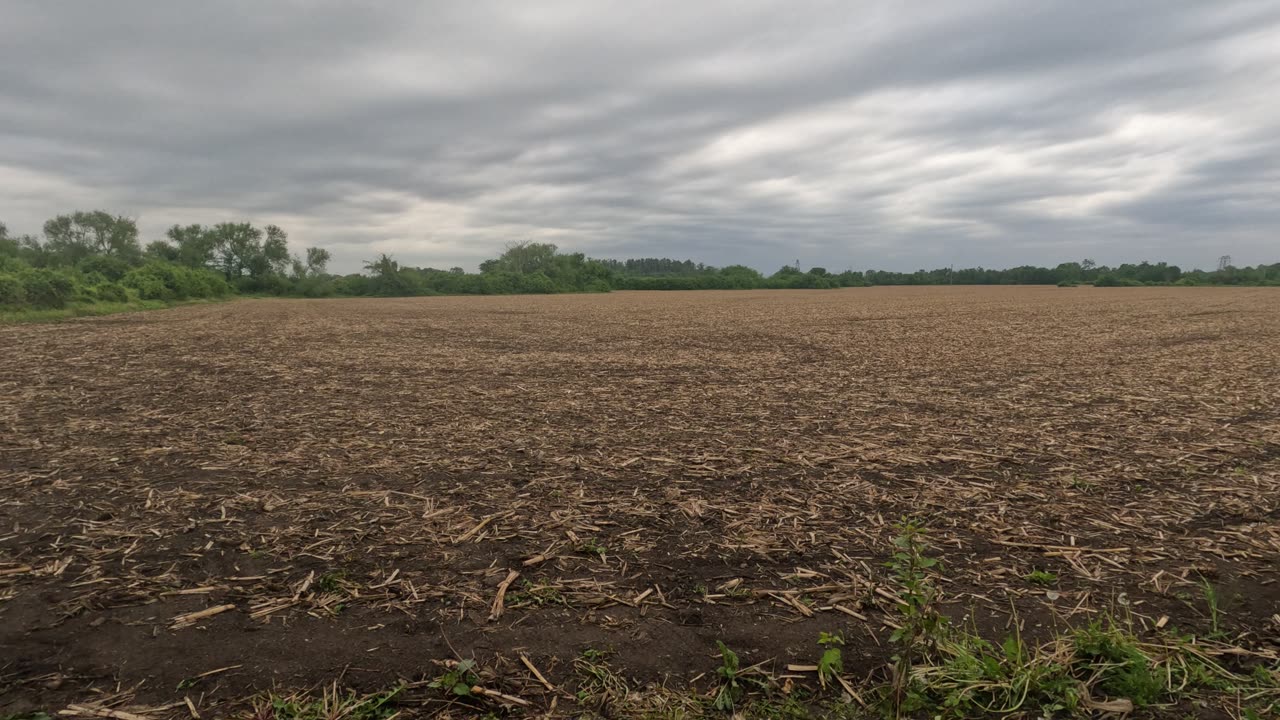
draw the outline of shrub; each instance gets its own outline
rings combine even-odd
[[[231,286],[228,284],[223,275],[219,273],[205,269],[188,270],[199,279],[204,293],[201,297],[224,297],[232,292]]]
[[[108,302],[117,302],[122,303],[128,301],[129,297],[125,287],[117,283],[111,282],[98,285],[94,290],[96,296],[98,300]]]
[[[1062,280],[1057,283],[1057,287],[1077,287],[1077,283],[1073,281],[1069,280]]]
[[[0,255],[0,273],[6,273],[17,274],[29,268],[29,265],[16,257]]]
[[[545,274],[540,271],[525,275],[520,276],[519,290],[524,293],[537,294],[549,294],[557,292],[557,288],[552,280]]]
[[[26,299],[25,289],[22,281],[17,275],[11,274],[0,274],[0,306],[15,306],[22,305]]]
[[[1119,277],[1109,274],[1098,277],[1094,282],[1094,287],[1138,287],[1143,286],[1143,283],[1132,279]]]
[[[153,261],[131,271],[121,280],[125,286],[135,288],[143,299],[175,299],[220,297],[230,293],[230,287],[220,274],[204,269],[194,269],[159,261]]]
[[[64,307],[76,294],[78,283],[68,274],[43,268],[36,268],[28,271],[21,276],[27,302],[34,307],[41,308],[55,309]]]
[[[76,266],[78,270],[86,275],[93,273],[99,273],[108,281],[120,281],[130,270],[130,265],[119,257],[107,255],[92,255],[80,261]]]
[[[139,297],[145,300],[163,300],[173,298],[173,292],[165,284],[163,280],[149,273],[135,271],[128,274],[124,279],[123,284],[138,291]]]

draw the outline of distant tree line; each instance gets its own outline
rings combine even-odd
[[[1020,266],[1006,269],[966,268],[942,268],[908,273],[878,270],[831,272],[819,266],[803,272],[798,266],[785,266],[768,277],[748,267],[737,265],[721,268],[664,259],[645,259],[637,261],[610,261],[612,267],[621,267],[611,283],[615,289],[671,289],[826,288],[883,285],[1069,285],[1088,284],[1100,286],[1185,285],[1280,285],[1280,263],[1240,268],[1227,264],[1212,272],[1200,270],[1184,271],[1174,264],[1146,262],[1109,267],[1090,260],[1063,263],[1053,267]]]
[[[291,294],[305,289],[309,283],[327,282],[328,250],[309,247],[301,257],[289,253],[286,232],[273,224],[260,229],[247,223],[172,226],[164,239],[141,246],[136,220],[98,210],[60,215],[44,223],[42,236],[13,237],[0,222],[0,306],[11,308],[56,309],[75,304],[175,301],[221,297],[237,293]]]
[[[1173,264],[1145,262],[1108,267],[1086,259],[1052,267],[1021,266],[1002,270],[978,268],[920,270],[910,273],[877,270],[832,272],[819,266],[804,270],[790,264],[767,276],[745,265],[715,267],[687,260],[652,258],[596,260],[579,253],[561,252],[553,243],[510,242],[499,257],[481,263],[478,274],[458,268],[442,269],[403,266],[385,253],[365,263],[364,272],[338,276],[328,273],[329,251],[312,246],[299,255],[290,254],[287,233],[275,224],[259,228],[247,223],[173,225],[162,238],[142,246],[135,220],[99,210],[56,216],[44,224],[42,236],[12,236],[0,222],[0,308],[60,308],[74,304],[162,302],[251,294],[312,297],[603,292],[614,290],[666,290],[860,287],[874,285],[941,285],[1092,284],[1096,286],[1163,285],[1280,285],[1280,264],[1234,267],[1225,256],[1216,271],[1183,270]]]

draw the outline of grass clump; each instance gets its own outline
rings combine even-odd
[[[997,645],[980,637],[975,629],[950,627],[937,611],[938,592],[925,571],[934,566],[926,554],[928,547],[921,527],[907,524],[900,526],[893,558],[888,564],[901,587],[894,640],[901,647],[894,659],[892,681],[883,692],[886,713],[896,718],[919,714],[966,718],[1017,715],[1041,717],[1103,712],[1124,713],[1158,704],[1171,703],[1198,692],[1245,694],[1254,699],[1280,696],[1280,675],[1260,665],[1246,676],[1227,669],[1214,657],[1239,650],[1182,638],[1141,639],[1131,625],[1109,616],[1061,634],[1041,646],[1029,646],[1017,632]],[[1206,589],[1206,597],[1217,629],[1215,596]],[[1034,582],[1046,584],[1057,579],[1050,573],[1043,572]]]
[[[403,685],[384,691],[367,695],[359,695],[353,691],[341,692],[335,684],[323,690],[319,697],[297,694],[285,696],[269,695],[263,700],[254,703],[252,719],[258,720],[387,720],[398,713],[396,699],[404,689]]]

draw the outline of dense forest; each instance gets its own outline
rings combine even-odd
[[[57,216],[43,224],[43,236],[14,236],[0,223],[0,307],[8,311],[90,305],[163,303],[246,294],[311,297],[600,292],[615,290],[661,290],[854,287],[880,285],[999,284],[1040,284],[1114,286],[1147,285],[1280,285],[1280,264],[1234,267],[1225,256],[1216,271],[1184,270],[1171,264],[1146,262],[1108,267],[1089,260],[1062,263],[1053,268],[1024,266],[1000,270],[980,268],[921,270],[911,273],[872,270],[833,272],[821,267],[785,266],[768,276],[742,264],[717,268],[688,260],[657,258],[596,260],[579,253],[560,252],[554,244],[512,242],[499,257],[483,262],[476,274],[457,267],[446,270],[403,266],[385,253],[365,263],[363,274],[334,275],[327,272],[330,254],[322,248],[306,248],[301,255],[290,254],[286,232],[273,224],[260,229],[248,223],[172,226],[163,238],[142,246],[135,220],[98,210]]]

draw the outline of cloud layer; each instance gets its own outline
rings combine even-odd
[[[149,240],[174,222],[244,219],[282,224],[297,244],[331,248],[341,271],[380,251],[411,265],[473,266],[512,239],[539,239],[598,256],[669,256],[774,269],[783,263],[908,270],[923,266],[1047,264],[1089,256],[1104,262],[1163,258],[1188,266],[1209,266],[1223,253],[1243,264],[1280,259],[1280,8],[1275,2],[946,2],[904,5],[897,2],[413,2],[376,4],[377,10],[337,2],[59,3],[7,2],[0,38],[0,214],[13,231],[36,232],[44,218],[71,209],[101,207],[138,216]]]

